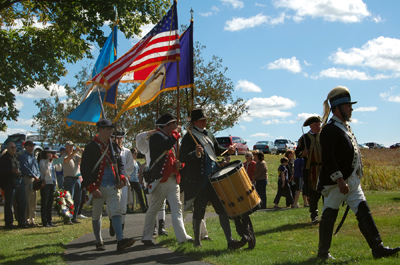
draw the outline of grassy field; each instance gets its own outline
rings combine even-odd
[[[217,218],[207,218],[207,226],[212,242],[204,242],[202,248],[194,248],[189,244],[177,245],[173,231],[169,236],[158,239],[161,244],[186,255],[215,264],[313,264],[319,262],[315,259],[318,242],[318,226],[312,226],[309,219],[308,207],[299,209],[274,211],[259,211],[251,215],[257,239],[257,247],[252,251],[241,250],[237,251],[228,251],[226,243]],[[385,244],[395,247],[400,245],[400,217],[399,213],[400,203],[399,167],[400,163],[399,150],[363,150],[364,161],[366,174],[363,180],[363,189],[371,189],[365,193],[372,212]],[[63,255],[68,243],[77,238],[92,231],[91,224],[91,219],[84,219],[80,225],[69,226],[63,225],[58,217],[54,217],[55,224],[60,226],[56,228],[36,228],[11,230],[4,230],[4,215],[0,213],[0,264],[64,264]],[[359,231],[354,214],[350,213],[345,223],[338,235],[333,238],[331,252],[337,259],[332,264],[354,263],[367,264],[399,264],[400,258],[391,258],[379,260],[373,260],[369,248]],[[268,209],[273,206],[272,201],[276,193],[277,183],[277,172],[280,156],[265,155],[269,171],[269,182],[267,187]],[[191,223],[187,223],[186,227],[189,234],[193,235]],[[108,219],[103,217],[103,227],[108,226]],[[244,156],[232,157],[232,160],[244,160]],[[342,216],[344,209],[340,209],[339,218]],[[281,206],[285,203],[281,199]]]

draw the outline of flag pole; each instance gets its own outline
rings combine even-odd
[[[194,108],[194,89],[195,85],[193,81],[193,86],[191,88],[191,110],[195,109]],[[193,12],[192,6],[190,11],[191,15],[191,19],[190,22],[192,25],[194,21],[193,19],[193,15],[194,11]],[[193,43],[191,46],[192,50],[193,48]],[[191,39],[191,42],[193,42],[193,39]],[[193,68],[194,70],[194,67]],[[194,72],[193,73],[194,75]]]

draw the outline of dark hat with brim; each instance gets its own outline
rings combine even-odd
[[[26,141],[24,144],[24,146],[31,145],[35,146],[36,144],[31,141]]]
[[[197,108],[199,109],[193,109],[191,113],[191,116],[186,119],[189,122],[194,122],[200,120],[204,120],[209,118],[211,117],[206,116],[202,108]]]
[[[303,128],[304,127],[311,125],[313,123],[318,122],[322,122],[321,117],[317,116],[311,116],[313,117],[309,117],[303,124]]]
[[[103,119],[99,120],[96,124],[96,126],[100,128],[109,127],[114,127],[111,121],[106,119]]]
[[[117,130],[116,135],[115,132],[113,132],[112,137],[121,138],[125,137],[126,133],[125,131],[121,130]]]
[[[56,150],[52,150],[50,147],[46,147],[41,151],[44,152],[49,152],[55,154],[56,152]]]
[[[329,100],[331,107],[337,106],[343,104],[355,104],[358,102],[353,102],[351,101],[351,97],[349,93],[345,92],[341,94],[335,96],[330,99]]]
[[[177,118],[173,115],[170,113],[166,113],[160,117],[156,122],[156,125],[159,126],[165,126],[172,122],[176,122],[177,120]]]

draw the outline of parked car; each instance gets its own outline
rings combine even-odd
[[[291,142],[293,146],[293,150],[296,150],[297,148],[297,141],[293,142]]]
[[[54,151],[55,149],[58,153],[61,146],[62,145],[52,145],[46,141],[46,139],[41,135],[37,133],[34,133],[31,132],[27,133],[18,133],[10,135],[8,137],[5,141],[1,146],[1,151],[2,151],[7,148],[7,143],[12,142],[14,142],[17,148],[17,155],[21,155],[25,150],[24,145],[26,141],[31,141],[36,144],[33,151],[35,157],[38,158],[38,157],[40,153],[45,147],[50,146]]]
[[[367,145],[363,144],[358,144],[358,147],[361,149],[369,149],[369,147]]]
[[[389,149],[389,147],[382,144],[378,144],[378,149]]]
[[[364,144],[370,148],[368,149],[379,149],[383,148],[377,143],[373,142],[369,142]]]
[[[236,144],[235,149],[235,155],[241,154],[245,154],[249,149],[246,142],[241,138],[236,136],[228,136],[224,137],[216,137],[217,142],[223,147],[227,148],[232,145],[235,144]]]
[[[271,154],[279,154],[278,149],[274,144],[272,141],[259,141],[253,146],[253,150],[259,150],[264,153]]]
[[[274,143],[275,145],[276,146],[277,146],[279,154],[280,153],[284,153],[289,149],[294,150],[294,146],[290,140],[286,139],[276,139]]]
[[[400,147],[400,143],[397,143],[392,145],[391,144],[390,149],[399,149]]]

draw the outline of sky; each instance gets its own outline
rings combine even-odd
[[[337,86],[345,86],[349,88],[352,100],[359,102],[354,105],[351,126],[359,143],[376,142],[388,146],[400,141],[400,18],[397,13],[400,8],[400,1],[394,0],[259,0],[255,1],[223,0],[178,0],[178,16],[179,24],[189,24],[191,7],[194,12],[194,40],[206,46],[203,55],[206,62],[216,55],[223,59],[222,65],[228,68],[226,75],[235,86],[234,96],[246,99],[249,107],[249,113],[241,117],[237,125],[223,132],[219,132],[216,136],[240,136],[246,141],[251,149],[257,141],[285,138],[295,142],[302,134],[302,123],[312,115],[322,115],[324,102],[330,90]],[[9,122],[7,132],[0,132],[0,142],[5,141],[7,134],[38,130],[32,125],[32,116],[39,111],[32,101],[51,95],[44,88],[39,86],[21,95],[17,94],[16,106],[21,111],[17,122]],[[95,60],[84,60],[73,65],[67,64],[68,75],[53,85],[60,95],[65,94],[63,87],[65,83],[75,84],[74,76],[81,68]],[[128,51],[142,37],[138,36],[129,40],[119,33],[118,38],[118,58]],[[93,56],[99,55],[98,44],[93,44]],[[148,25],[143,27],[143,36],[154,26]],[[106,25],[103,32],[107,37],[112,30]],[[310,128],[304,128],[305,133]]]

